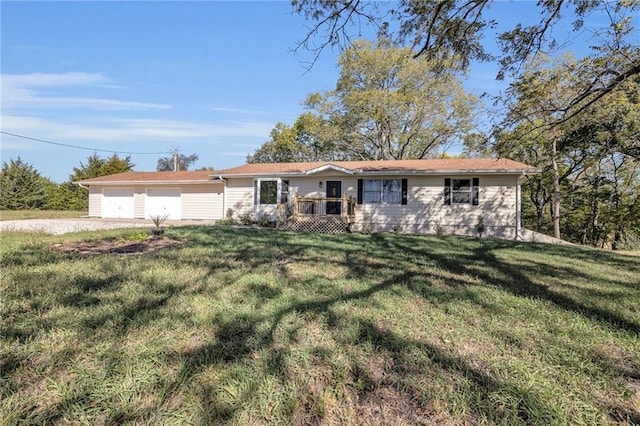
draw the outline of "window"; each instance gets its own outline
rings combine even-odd
[[[401,204],[402,196],[402,188],[400,179],[381,180],[375,179],[377,180],[364,180],[363,189],[363,202],[366,204],[378,204],[382,203],[389,204]]]
[[[401,181],[398,179],[394,179],[392,180],[383,180],[382,183],[383,188],[382,195],[382,199],[383,203],[394,204],[401,204]]]
[[[472,190],[471,179],[452,179],[452,204],[469,204],[471,201],[471,194]]]
[[[364,191],[363,193],[364,197],[363,199],[365,204],[377,204],[381,203],[381,180],[364,180]]]
[[[259,196],[260,204],[277,204],[277,181],[273,180],[274,181],[260,181]]]
[[[288,180],[274,179],[258,179],[254,181],[254,205],[274,205],[280,203],[286,203],[289,198],[289,191],[290,181]]]
[[[463,179],[449,178],[445,178],[444,181],[445,185],[444,192],[444,202],[446,205],[457,204],[464,204],[479,205],[479,178],[467,178]]]

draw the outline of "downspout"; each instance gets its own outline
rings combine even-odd
[[[89,193],[89,200],[91,196],[90,192],[90,188],[86,186],[79,182],[73,182],[76,184],[80,187],[88,191]],[[91,217],[89,214],[89,206],[88,204],[87,211],[87,217]],[[87,203],[90,204],[90,201]]]
[[[222,181],[224,185],[223,196],[223,206],[222,219],[226,219],[226,191],[227,181],[220,175],[219,174],[218,179]]]
[[[521,233],[521,182],[525,175],[524,170],[519,177],[518,175],[516,189],[516,234],[515,239],[522,241],[523,239]]]

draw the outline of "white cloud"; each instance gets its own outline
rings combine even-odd
[[[102,74],[96,73],[70,72],[66,73],[41,73],[19,74],[2,74],[2,85],[4,90],[6,84],[10,87],[22,87],[26,88],[41,87],[59,87],[82,86],[87,86],[96,84],[109,82],[108,78]]]
[[[85,123],[71,123],[26,116],[3,116],[3,130],[8,132],[63,143],[82,142],[85,146],[87,142],[128,143],[141,141],[152,142],[187,142],[191,140],[208,140],[214,142],[224,142],[233,139],[265,139],[274,125],[270,122],[248,122],[232,121],[209,124],[187,121],[152,119],[107,118],[99,122]]]
[[[121,87],[111,83],[110,79],[102,74],[96,73],[68,72],[70,73],[57,73],[3,74],[1,79],[2,95],[2,107],[4,111],[19,108],[37,109],[42,108],[71,108],[101,110],[137,110],[170,109],[171,105],[140,102],[136,102],[105,98],[69,96],[46,96],[41,92],[46,89],[57,88],[66,88],[70,91],[74,88],[92,88],[100,89]]]

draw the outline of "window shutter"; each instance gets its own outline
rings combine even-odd
[[[449,178],[445,178],[444,181],[444,204],[446,205],[450,205],[451,203],[451,179]]]
[[[362,204],[363,202],[363,181],[362,179],[358,179],[357,182],[357,204]]]
[[[255,207],[258,203],[258,191],[259,187],[258,182],[257,180],[254,180],[254,186],[253,184],[254,190],[254,192],[253,203]]]
[[[402,179],[401,182],[401,205],[407,205],[407,192],[408,180],[406,179]]]
[[[472,205],[479,205],[479,178],[473,178],[472,181]]]

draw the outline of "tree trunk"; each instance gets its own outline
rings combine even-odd
[[[599,239],[599,204],[598,195],[600,179],[600,171],[598,167],[597,173],[598,172],[595,178],[592,190],[592,201],[591,205],[592,213],[592,222],[591,220],[592,236],[591,241],[593,246],[597,247]]]
[[[554,192],[553,196],[552,209],[552,216],[554,232],[554,237],[559,239],[561,238],[560,225],[560,180],[558,167],[557,160],[557,142],[555,136],[552,141],[552,156],[553,178]]]

